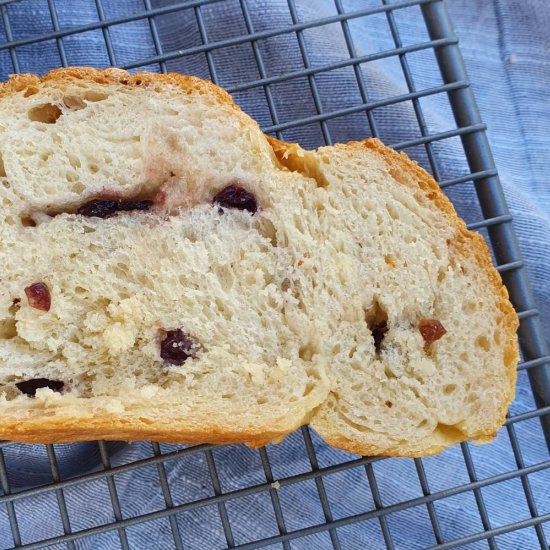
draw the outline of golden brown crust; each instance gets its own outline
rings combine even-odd
[[[390,457],[413,458],[423,457],[437,454],[441,452],[451,445],[461,441],[451,441],[447,444],[436,445],[432,444],[422,446],[421,444],[406,447],[402,445],[398,446],[381,448],[374,445],[368,446],[349,439],[337,434],[330,434],[328,437],[326,433],[321,436],[330,445],[354,454],[365,456],[379,456]]]
[[[80,441],[93,439],[122,440],[151,439],[164,442],[209,443],[231,443],[246,442],[253,446],[261,446],[269,442],[282,439],[287,433],[282,431],[228,430],[224,428],[198,428],[185,422],[145,424],[136,424],[125,419],[103,416],[99,416],[89,419],[66,420],[50,417],[38,420],[18,421],[4,421],[0,427],[0,437],[34,443],[46,443]],[[458,253],[474,258],[493,286],[498,305],[504,317],[508,344],[506,375],[508,384],[507,401],[501,405],[501,425],[514,392],[518,351],[515,334],[518,324],[518,320],[499,275],[492,265],[487,245],[480,235],[468,231],[464,223],[457,215],[452,205],[431,176],[403,153],[399,154],[375,139],[334,146],[359,153],[366,148],[375,152],[391,166],[399,165],[402,170],[412,175],[418,186],[447,217],[456,230],[456,238],[451,245]],[[123,86],[161,89],[167,85],[176,87],[185,93],[207,94],[216,97],[220,103],[231,107],[241,113],[228,93],[211,83],[194,77],[175,74],[130,73],[117,69],[100,70],[82,67],[55,70],[41,78],[31,74],[12,75],[9,81],[0,85],[0,98],[22,92],[30,95],[43,86],[64,88],[79,81],[104,85],[118,84]],[[421,456],[439,452],[448,446],[466,438],[451,438],[441,444],[425,443],[410,447],[399,445],[386,448],[366,447],[337,434],[325,438],[332,445],[359,454],[398,456]],[[266,136],[275,154],[283,166],[299,170],[300,158],[305,154],[299,145],[286,143]],[[480,442],[492,439],[500,426],[472,436]]]
[[[233,106],[236,110],[241,111],[234,103],[232,98],[226,91],[210,82],[196,77],[172,73],[166,73],[162,74],[142,72],[131,74],[123,70],[113,68],[101,70],[89,67],[71,67],[53,70],[42,77],[31,74],[19,74],[11,75],[8,81],[0,84],[0,98],[15,93],[24,92],[33,93],[33,89],[44,85],[62,88],[69,84],[79,81],[104,85],[115,84],[131,87],[159,88],[168,85],[178,88],[186,93],[197,93],[203,95],[209,94],[217,98],[220,102]]]
[[[322,433],[323,437],[329,444],[356,454],[410,457],[419,457],[438,453],[453,444],[472,439],[476,443],[490,442],[504,422],[509,405],[513,399],[517,374],[516,368],[519,357],[518,343],[516,333],[519,323],[517,315],[509,299],[508,292],[498,272],[493,265],[487,244],[481,235],[468,230],[463,220],[458,216],[454,207],[432,176],[404,153],[400,153],[384,145],[380,140],[372,138],[361,141],[334,145],[335,149],[354,155],[360,154],[366,149],[376,153],[384,160],[390,169],[398,168],[398,172],[408,173],[414,182],[446,217],[455,231],[455,238],[448,246],[456,253],[474,260],[493,288],[496,304],[503,316],[503,329],[507,343],[504,355],[505,398],[500,405],[498,422],[493,426],[474,433],[466,434],[458,430],[448,435],[444,443],[435,443],[429,438],[411,445],[401,443],[384,447],[368,446],[349,439],[338,433]],[[307,153],[295,144],[289,144],[274,138],[267,137],[280,163],[292,170],[300,171],[311,177],[317,178],[319,174],[311,173],[311,167],[307,167],[304,157]],[[410,181],[403,182],[396,173],[396,181],[410,186]]]
[[[281,439],[287,435],[287,431],[264,431],[248,430],[231,431],[221,427],[197,428],[183,422],[159,422],[149,425],[109,416],[92,418],[84,420],[78,419],[72,420],[51,418],[36,420],[3,422],[0,431],[0,439],[7,439],[29,443],[64,443],[97,439],[134,441],[141,440],[152,440],[158,442],[196,444],[206,443],[217,444],[246,443],[254,447],[261,447],[272,441]]]

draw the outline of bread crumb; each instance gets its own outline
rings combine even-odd
[[[271,483],[271,487],[276,490],[280,489],[280,485],[281,486],[279,481],[274,481],[276,482]]]
[[[152,384],[148,384],[139,389],[142,396],[146,399],[150,399],[154,397],[158,392],[159,390],[158,386]]]
[[[391,408],[392,408],[393,404],[391,401],[387,400],[385,402],[386,407]]]
[[[292,362],[288,359],[281,357],[277,357],[276,361],[277,367],[283,371],[283,372],[287,372],[290,367],[292,366]]]
[[[118,400],[112,400],[104,402],[104,409],[107,414],[121,414],[125,412],[125,408],[123,404]]]
[[[254,384],[261,385],[265,384],[265,378],[264,365],[257,363],[248,362],[242,364],[243,368],[249,375],[251,380]]]
[[[134,345],[137,334],[137,330],[135,325],[122,324],[122,323],[117,322],[107,327],[103,333],[103,337],[106,345],[111,355],[117,355]]]

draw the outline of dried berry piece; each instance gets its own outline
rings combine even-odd
[[[375,352],[379,353],[381,349],[381,345],[385,335],[388,331],[387,322],[382,320],[381,322],[374,324],[371,328],[372,335],[374,340]]]
[[[65,384],[61,381],[57,380],[52,380],[45,378],[36,378],[16,383],[16,387],[23,393],[31,397],[35,397],[36,391],[41,388],[48,388],[56,392],[60,392]]]
[[[34,308],[43,311],[49,311],[51,306],[51,297],[50,292],[48,287],[45,283],[40,282],[32,284],[24,289],[26,295],[28,299],[29,305]]]
[[[254,195],[238,185],[233,184],[226,187],[213,197],[213,202],[224,208],[233,208],[241,210],[245,210],[253,214],[257,211],[257,202]]]
[[[111,199],[95,199],[86,203],[79,207],[76,213],[83,216],[90,217],[109,218],[121,211],[125,211],[140,210],[140,211],[149,210],[153,205],[153,201],[149,200],[135,201],[126,201]]]
[[[77,209],[77,214],[89,217],[95,217],[106,218],[112,216],[118,212],[118,201],[114,200],[93,200],[84,204]]]
[[[173,365],[180,366],[189,358],[194,357],[196,345],[192,338],[180,329],[179,329],[165,331],[160,344],[160,357],[167,363]]]
[[[119,207],[119,211],[132,211],[136,210],[143,211],[149,210],[153,205],[153,200],[142,200],[140,201],[121,201]]]
[[[419,321],[419,329],[422,336],[425,342],[424,347],[424,351],[428,351],[432,343],[438,340],[446,334],[446,330],[441,323],[441,322],[435,319],[424,319]]]

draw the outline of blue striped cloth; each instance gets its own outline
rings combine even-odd
[[[59,65],[134,66],[147,60],[146,70],[164,69],[208,77],[213,66],[219,84],[233,90],[236,101],[265,127],[277,126],[286,140],[296,140],[311,148],[326,140],[339,141],[362,138],[371,134],[368,118],[359,108],[364,99],[381,102],[370,117],[378,135],[389,144],[399,144],[420,137],[414,106],[409,100],[394,106],[383,106],[386,99],[409,92],[397,57],[365,63],[358,72],[343,63],[351,55],[346,36],[352,37],[357,56],[368,55],[395,47],[385,13],[351,20],[344,27],[339,23],[269,38],[254,43],[236,43],[207,55],[201,47],[206,37],[210,42],[230,41],[250,32],[265,32],[301,22],[337,15],[336,3],[351,11],[379,4],[378,0],[297,0],[292,11],[285,0],[248,0],[246,18],[237,0],[205,5],[198,15],[194,9],[156,16],[155,29],[144,19],[54,40],[20,46],[14,57],[7,51],[0,51],[0,77],[15,71],[43,73]],[[550,513],[550,471],[536,469],[536,465],[549,459],[537,418],[516,424],[512,431],[502,430],[492,445],[455,447],[420,464],[411,460],[385,460],[324,476],[323,494],[313,479],[243,495],[226,503],[222,510],[215,503],[178,514],[171,525],[166,517],[130,527],[125,532],[130,548],[173,548],[172,529],[178,528],[185,548],[223,548],[280,534],[273,507],[281,506],[285,530],[292,531],[323,523],[328,516],[337,520],[412,499],[416,506],[340,527],[335,535],[344,549],[385,549],[384,534],[389,530],[395,548],[423,548],[456,539],[532,517],[533,505],[539,514]],[[546,166],[550,143],[550,5],[543,0],[454,0],[448,3],[490,140],[540,308],[546,334],[550,334],[550,278],[548,274],[550,231],[550,188]],[[170,498],[175,506],[267,482],[261,455],[241,445],[215,449],[210,457],[199,451],[166,462],[163,470],[152,464],[114,476],[121,517],[127,519],[165,509]],[[21,40],[51,31],[134,14],[144,9],[143,0],[104,1],[101,14],[93,0],[56,0],[57,21],[52,20],[46,0],[25,0],[7,5],[9,29],[0,29],[0,40]],[[71,530],[76,531],[99,526],[116,520],[111,500],[113,488],[102,478],[67,487],[63,492]],[[355,457],[326,447],[313,433],[311,442],[298,431],[281,444],[267,448],[274,480],[312,471],[305,444],[312,443],[320,468],[329,468]],[[57,494],[47,492],[15,502],[23,544],[64,534]],[[52,481],[45,447],[17,445],[4,449],[13,490]],[[96,443],[55,447],[62,479],[97,469],[101,458]],[[438,164],[441,181],[469,173],[458,137],[434,143],[431,151]],[[420,90],[442,84],[431,49],[408,54],[407,58],[415,87]],[[428,132],[437,133],[455,127],[446,95],[433,95],[420,99]],[[396,11],[393,21],[405,46],[429,40],[418,6]],[[544,534],[550,540],[550,529],[530,527],[497,536],[498,549],[537,548]],[[306,76],[272,84],[270,97],[260,88],[242,88],[250,81],[321,65],[334,65],[333,70],[316,74],[312,83]],[[152,457],[154,450],[148,442],[108,444],[114,466]],[[472,223],[483,219],[470,184],[447,188],[460,214]],[[74,541],[76,548],[110,549],[122,547],[117,530]],[[331,534],[322,531],[291,542],[294,549],[332,548]],[[519,378],[514,415],[535,407],[525,372]],[[0,505],[0,549],[13,546],[6,507]],[[325,113],[348,108],[345,116],[298,126],[291,123],[315,115],[320,107]],[[160,65],[154,61],[159,51],[176,51],[195,47],[195,53]],[[459,489],[467,483],[501,474],[506,479],[475,491]],[[423,502],[423,478],[433,493],[451,490],[429,508]],[[425,147],[415,146],[406,151],[429,169]],[[534,467],[528,478],[505,477],[519,466]],[[152,7],[170,6],[170,0],[151,0]],[[176,452],[183,447],[162,444],[162,452]],[[526,501],[523,484],[530,484],[532,503]],[[165,475],[171,492],[168,496],[160,489]],[[467,548],[488,548],[487,541],[477,541]],[[231,529],[224,528],[221,517],[227,517]],[[215,472],[220,486],[210,481]],[[436,516],[441,528],[432,526]]]

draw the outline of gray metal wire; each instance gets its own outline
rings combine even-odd
[[[21,535],[13,502],[7,502],[6,504],[10,526],[12,534],[14,547],[21,546]],[[10,485],[8,479],[8,475],[3,452],[0,448],[0,484],[4,495],[9,495],[11,492]]]
[[[101,28],[108,56],[109,62],[112,66],[117,66],[116,58],[113,46],[111,41],[109,27],[111,26],[103,24]],[[105,23],[105,17],[103,8],[101,0],[95,0],[95,3],[100,23]]]
[[[160,483],[167,510],[168,509],[174,506],[172,497],[165,470],[164,463],[158,461],[157,467]],[[176,550],[183,550],[183,545],[176,517],[173,515],[169,515],[169,521]],[[159,443],[153,442],[152,443],[153,452],[155,457],[159,457],[162,456]]]
[[[329,502],[322,477],[316,477],[315,482],[320,499],[325,521],[329,522],[333,521],[333,518]],[[316,454],[309,431],[308,427],[302,427],[302,434],[312,471],[317,471],[319,468]],[[329,529],[330,538],[333,546],[336,550],[340,550],[340,543],[336,530]]]
[[[521,449],[515,432],[515,428],[513,424],[506,425],[517,467],[521,469],[524,465]],[[533,519],[539,516],[537,506],[534,500],[530,482],[527,476],[520,476],[521,481],[528,505],[529,511]],[[535,528],[539,542],[542,548],[548,548],[545,535],[541,525],[536,523]]]
[[[367,463],[365,466],[367,476],[376,511],[384,510],[384,508],[376,479],[372,465],[372,463]],[[383,515],[379,515],[379,520],[385,544],[389,550],[393,550],[394,547],[391,533],[390,533],[386,517]]]
[[[473,491],[477,506],[480,514],[480,518],[485,531],[491,530],[491,526],[490,522],[481,491],[476,488]],[[478,480],[473,461],[467,443],[462,443],[461,448],[470,481],[475,482]],[[496,549],[497,545],[495,540],[492,536],[487,538],[491,550]]]
[[[400,511],[496,484],[536,473],[550,468],[550,459],[533,465],[506,472],[474,482],[458,485],[454,487],[388,506],[382,506],[378,509],[287,533],[252,543],[250,547],[265,541],[265,545],[277,543],[344,526],[384,516]],[[169,509],[143,514],[137,517],[130,518],[83,530],[67,535],[55,537],[25,546],[23,548],[40,548],[132,526],[147,521],[152,521],[170,516],[178,513],[228,501],[241,497],[270,491],[272,487],[271,483],[262,483],[175,506]],[[308,472],[278,479],[279,486],[283,488],[290,485],[375,462],[384,459],[363,457],[358,459]],[[550,519],[550,513],[530,520],[524,520],[487,532],[474,535],[478,541],[497,532],[505,532],[542,523]],[[19,494],[5,495],[15,501]],[[129,470],[137,468],[136,463],[127,465]],[[27,490],[25,497],[32,496],[33,490]],[[71,481],[77,483],[82,481],[82,477]],[[46,486],[43,488],[51,490],[53,486]]]
[[[121,523],[122,521],[122,514],[120,502],[115,482],[114,476],[107,476],[106,479],[112,506],[116,522]],[[104,470],[107,471],[111,469],[109,454],[108,454],[105,442],[99,440],[98,444],[101,457],[101,460]],[[117,528],[122,549],[127,550],[129,549],[128,541],[125,529],[122,525]]]
[[[154,17],[150,16],[149,14],[152,10],[152,8],[150,0],[144,0],[144,6],[146,11],[152,38],[153,42],[157,55],[162,55],[163,51],[157,28]],[[162,60],[159,65],[162,73],[167,71],[166,63]]]
[[[228,548],[232,548],[235,547],[234,539],[225,504],[223,500],[219,500],[217,503],[219,513],[224,533]],[[207,450],[205,453],[214,492],[215,496],[221,496],[223,493],[221,487],[219,478],[215,464],[213,454],[211,450]]]
[[[261,80],[255,82],[260,82],[266,96],[268,107],[273,124],[278,124],[279,120],[274,101],[271,87],[269,85],[276,81],[268,81],[267,75],[263,59],[256,41],[252,39],[251,44]],[[245,0],[240,0],[240,5],[247,30],[250,36],[254,33],[253,26],[249,11]],[[277,138],[282,138],[282,134],[281,131],[275,131]],[[239,90],[248,89],[248,88],[241,87]]]
[[[295,0],[287,0],[291,25],[260,31],[254,29],[251,11],[246,0],[238,0],[246,31],[245,35],[210,42],[201,8],[219,3],[223,0],[191,0],[154,8],[150,0],[143,0],[143,11],[114,19],[106,19],[101,0],[95,0],[98,18],[96,22],[71,28],[60,28],[54,0],[47,0],[53,30],[38,36],[13,39],[8,6],[18,0],[0,0],[0,11],[7,41],[0,43],[0,52],[8,50],[15,73],[20,71],[17,48],[55,39],[61,63],[67,65],[67,54],[63,38],[94,30],[101,30],[110,64],[117,65],[117,52],[110,35],[111,26],[138,21],[147,21],[155,51],[153,56],[135,61],[122,68],[132,69],[157,64],[163,72],[168,61],[204,52],[212,81],[218,82],[213,51],[250,43],[260,78],[229,87],[230,93],[260,88],[264,91],[272,123],[263,130],[281,137],[286,130],[317,123],[326,144],[332,144],[329,120],[357,113],[365,113],[373,136],[379,135],[373,111],[407,101],[412,104],[419,130],[419,137],[392,144],[397,150],[420,146],[425,147],[430,169],[443,188],[472,184],[478,191],[484,219],[468,224],[471,229],[486,229],[494,240],[498,268],[508,284],[522,324],[523,337],[528,343],[525,359],[517,368],[529,372],[539,390],[550,361],[550,354],[541,337],[539,315],[529,290],[522,259],[518,251],[511,224],[512,218],[501,198],[500,186],[485,135],[485,127],[477,113],[468,78],[461,65],[460,54],[442,0],[380,0],[380,4],[352,11],[346,10],[341,0],[334,0],[336,15],[301,22]],[[518,423],[539,418],[544,426],[550,426],[550,395],[538,400],[538,408],[508,418],[505,424],[517,468],[486,478],[479,479],[468,445],[463,443],[461,450],[469,481],[441,491],[432,492],[422,459],[413,461],[423,496],[385,505],[380,492],[373,465],[383,459],[364,457],[321,467],[309,429],[304,427],[301,431],[310,471],[276,479],[268,451],[258,450],[266,482],[225,492],[217,470],[214,450],[224,446],[200,445],[163,453],[159,444],[152,443],[153,456],[122,465],[111,465],[107,444],[98,442],[103,469],[65,480],[60,474],[54,445],[46,446],[52,479],[50,484],[28,487],[13,493],[3,451],[14,443],[0,441],[0,506],[6,507],[14,548],[42,548],[58,544],[73,548],[75,541],[110,532],[117,532],[122,549],[130,549],[126,529],[141,523],[163,519],[168,522],[176,549],[185,548],[176,515],[213,505],[217,507],[227,547],[252,549],[277,544],[290,550],[295,539],[325,532],[335,550],[343,548],[339,535],[339,528],[374,519],[380,523],[381,540],[376,542],[391,550],[395,545],[388,520],[389,515],[418,506],[426,506],[437,549],[461,548],[477,541],[485,541],[492,550],[498,548],[498,537],[515,529],[535,528],[541,549],[548,549],[542,524],[550,520],[550,514],[539,514],[528,476],[550,468],[550,460],[526,466],[515,429]],[[262,493],[269,494],[278,534],[237,546],[226,504],[234,499]],[[64,490],[94,480],[104,480],[109,491],[114,520],[107,524],[76,531],[71,525]],[[156,465],[165,508],[125,519],[116,483],[117,475]],[[374,509],[334,520],[330,499],[325,487],[325,476],[356,469],[364,472],[372,494]],[[43,494],[55,494],[64,534],[49,539],[27,543],[22,538],[15,504],[25,498],[27,502]],[[174,504],[165,465],[196,454],[204,454],[214,495],[179,504]],[[493,528],[481,489],[513,479],[520,479],[531,518]],[[433,503],[463,493],[473,493],[483,530],[455,540],[445,540],[443,525]],[[315,483],[324,519],[320,524],[289,531],[279,490],[309,480]],[[362,104],[330,111],[324,108],[317,81],[318,74],[352,67]],[[406,94],[376,100],[371,100],[362,64],[395,57],[399,62],[407,88]],[[303,31],[335,23],[341,26],[349,58],[313,66]],[[262,40],[290,33],[295,34],[304,69],[271,76],[267,70],[259,46]],[[385,15],[395,48],[358,56],[349,21],[377,14]],[[277,111],[273,85],[304,77],[308,82],[316,114],[287,121]],[[201,44],[184,50],[164,51],[155,17],[183,13],[196,19]],[[465,145],[470,173],[443,181],[434,151],[434,142],[459,136]],[[419,99],[437,94],[448,94],[458,127],[430,135]],[[420,90],[416,88],[407,55],[426,50],[434,51],[440,65],[443,84]],[[403,45],[394,12],[419,5],[426,20],[429,40]]]
[[[68,534],[71,533],[70,519],[69,519],[67,507],[64,496],[63,489],[56,489],[55,493],[56,493],[57,504],[60,512],[64,534]],[[46,446],[52,478],[54,483],[59,481],[60,477],[54,446],[50,444]],[[70,550],[74,550],[74,545],[72,542],[68,542],[66,547]]]
[[[280,534],[283,535],[287,533],[287,529],[285,523],[282,508],[277,490],[273,485],[275,480],[274,479],[272,469],[267,452],[266,448],[260,448],[259,452],[266,480],[272,487],[269,491],[275,515],[277,526]],[[290,545],[286,541],[282,543],[284,550],[290,550]]]

